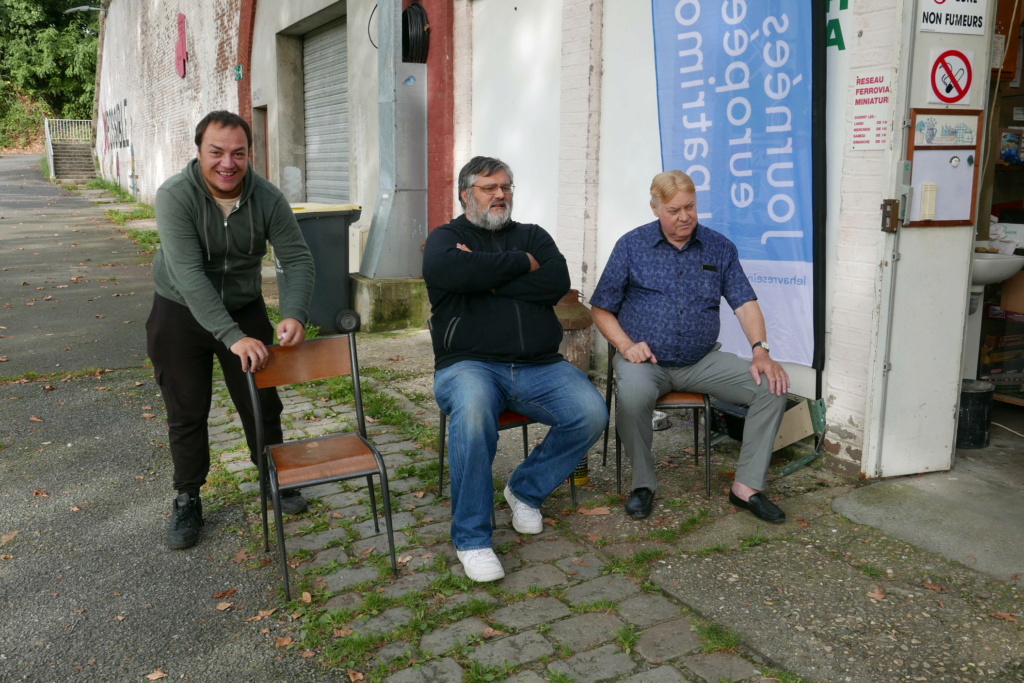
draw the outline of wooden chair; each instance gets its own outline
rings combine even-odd
[[[529,454],[528,426],[537,422],[525,416],[510,410],[505,410],[498,417],[498,432],[521,426],[523,445],[523,460],[527,458]],[[442,495],[443,489],[443,482],[447,416],[442,409],[440,413],[438,459],[439,467],[438,495]],[[577,505],[577,496],[575,482],[571,476],[569,478],[572,498],[574,506]]]
[[[699,445],[700,439],[699,414],[702,410],[705,419],[704,442],[706,495],[711,496],[711,440],[710,419],[711,413],[710,398],[707,394],[683,392],[669,392],[658,398],[655,405],[655,410],[673,410],[688,409],[693,411],[694,439],[694,452],[695,464],[699,464]],[[612,409],[614,372],[612,362],[615,351],[614,345],[608,343],[608,355],[606,389],[606,403],[610,415],[614,415]],[[617,492],[621,493],[622,465],[622,453],[621,442],[616,426],[615,439]],[[604,435],[602,464],[606,466],[611,419]]]
[[[383,511],[393,571],[398,572],[395,552],[387,474],[382,455],[367,438],[354,333],[313,339],[293,347],[269,346],[270,356],[265,368],[247,376],[255,417],[265,550],[269,551],[268,490],[272,498],[281,566],[287,597],[291,597],[280,497],[281,492],[329,482],[366,477],[375,529],[379,533],[376,502],[372,476],[379,475],[383,500]],[[357,426],[355,430],[277,444],[265,444],[258,390],[290,384],[351,375],[354,391]]]

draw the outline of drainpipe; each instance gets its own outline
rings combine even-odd
[[[402,0],[379,0],[377,10],[379,19],[378,88],[380,167],[379,193],[359,274],[370,279],[399,278],[419,278],[422,274],[422,245],[427,235],[426,75],[426,64],[402,63]]]

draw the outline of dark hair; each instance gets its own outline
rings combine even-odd
[[[206,129],[211,123],[215,123],[222,127],[235,128],[239,127],[243,129],[247,139],[248,147],[252,148],[252,135],[250,126],[242,117],[235,113],[224,110],[217,110],[209,113],[197,124],[195,135],[195,145],[200,148]]]
[[[462,191],[471,188],[479,175],[489,176],[502,170],[509,176],[509,182],[513,183],[513,174],[509,166],[498,158],[475,156],[461,169],[458,179],[458,194],[461,205],[465,209],[466,203],[462,196]]]

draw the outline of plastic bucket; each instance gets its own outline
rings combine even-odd
[[[962,384],[956,442],[957,449],[975,449],[986,448],[989,444],[990,432],[990,414],[994,385],[988,382],[963,379]]]

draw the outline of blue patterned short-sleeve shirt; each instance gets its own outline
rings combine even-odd
[[[624,235],[617,242],[589,303],[616,314],[619,324],[634,342],[646,341],[660,364],[671,366],[693,365],[711,351],[718,338],[720,327],[720,303],[723,296],[733,310],[757,298],[739,262],[737,248],[726,236],[699,224],[687,244],[680,250],[664,238],[659,222],[655,220]]]

